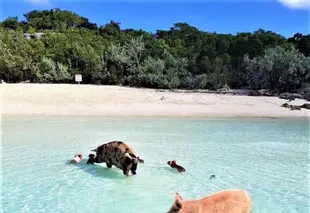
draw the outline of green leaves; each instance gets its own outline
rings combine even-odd
[[[40,59],[39,52],[40,54],[40,50],[35,51],[34,47],[39,47],[39,45],[35,45],[31,42],[27,41],[20,32],[16,31],[3,29],[0,28],[0,78],[5,80],[9,82],[18,82],[27,80],[34,81],[36,72],[38,68],[38,63]]]
[[[9,29],[13,29],[13,30],[17,29],[20,25],[20,23],[18,21],[18,17],[9,17],[3,21],[2,24],[3,27]]]
[[[33,10],[24,15],[27,21],[18,21],[17,17],[9,17],[0,24],[0,79],[10,82],[17,82],[28,80],[33,82],[56,83],[63,82],[74,83],[73,74],[83,74],[83,83],[98,84],[118,84],[142,87],[162,88],[209,89],[218,89],[227,84],[232,88],[241,88],[249,86],[254,89],[272,89],[282,91],[296,90],[310,83],[310,62],[309,58],[310,46],[310,35],[304,35],[297,33],[292,37],[287,39],[273,32],[260,29],[254,32],[242,32],[235,35],[204,32],[186,23],[176,23],[168,30],[158,30],[153,34],[140,29],[121,29],[120,23],[112,20],[108,23],[99,27],[86,18],[67,10],[56,9],[49,10]],[[41,38],[34,38],[38,32],[43,33]],[[24,33],[32,34],[26,40]]]
[[[249,85],[254,89],[272,89],[280,91],[290,91],[298,89],[305,83],[309,81],[310,63],[310,58],[305,56],[299,52],[292,46],[288,49],[278,46],[274,48],[270,48],[265,50],[265,55],[257,57],[251,60],[247,55],[244,59],[244,63],[246,64],[246,68],[248,72],[247,77]]]
[[[182,80],[189,74],[187,70],[187,60],[184,58],[179,59],[175,58],[166,50],[165,50],[161,57],[156,59],[150,56],[144,60],[140,68],[137,72],[127,78],[131,80],[137,79],[135,83],[137,87],[138,86],[148,87],[155,88],[170,88],[168,89],[178,88],[180,85]]]
[[[36,74],[37,79],[38,77],[38,82],[43,83],[47,83],[51,82],[62,83],[66,82],[70,79],[74,77],[70,75],[68,71],[68,67],[59,62],[55,63],[52,59],[46,58],[44,57],[40,63],[39,66],[39,70]]]
[[[89,22],[88,19],[80,16],[75,13],[65,10],[61,10],[57,8],[58,9],[46,10],[39,11],[35,10],[31,11],[26,14],[24,14],[24,16],[27,20],[27,24],[37,30],[44,30],[51,29],[55,31],[62,32],[70,28],[81,28],[81,27],[93,30],[97,28],[98,27],[94,24]]]

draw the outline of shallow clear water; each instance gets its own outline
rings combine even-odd
[[[159,213],[166,212],[171,206],[175,192],[179,192],[185,199],[194,199],[222,189],[233,188],[242,188],[247,190],[253,202],[253,213],[265,213],[292,212],[309,213],[309,128],[307,121],[289,120],[251,120],[163,119],[150,119],[74,118],[16,117],[2,117],[2,151],[1,202],[2,212],[8,213],[21,212],[78,213],[92,212]],[[113,140],[123,140],[135,149],[145,161],[145,164],[139,164],[136,176],[125,177],[118,168],[107,169],[105,164],[99,165],[86,165],[85,161],[75,165],[66,163],[77,153],[82,153],[86,158],[90,150],[101,144]],[[173,159],[186,168],[187,172],[180,174],[169,168],[166,162]],[[214,174],[217,178],[209,180],[210,174]]]

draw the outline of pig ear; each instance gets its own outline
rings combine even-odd
[[[182,207],[182,198],[177,192],[175,195],[174,207],[178,210],[180,210]]]
[[[178,201],[176,200],[182,201],[183,200],[179,193],[176,192],[175,195],[175,201]]]

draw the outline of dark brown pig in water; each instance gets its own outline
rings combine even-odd
[[[175,160],[171,161],[168,161],[167,164],[170,165],[171,168],[173,168],[177,169],[178,172],[185,172],[186,170],[181,166],[177,164]]]

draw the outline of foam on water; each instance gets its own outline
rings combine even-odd
[[[167,119],[128,119],[86,118],[4,117],[2,121],[2,158],[1,197],[3,212],[7,213],[22,212],[46,212],[50,213],[61,212],[97,212],[108,213],[112,212],[139,213],[145,212],[152,213],[166,212],[171,206],[175,192],[179,192],[185,199],[199,198],[213,192],[229,188],[242,188],[248,191],[253,203],[253,213],[288,212],[309,213],[309,129],[307,121],[289,120],[247,120]],[[76,153],[82,153],[87,159],[88,152],[100,144],[112,140],[123,140],[135,149],[145,161],[145,164],[139,164],[136,176],[125,177],[118,168],[107,169],[105,164],[99,165],[86,165],[86,159],[77,165],[67,164]],[[173,159],[186,168],[186,173],[179,173],[169,168],[166,162]],[[217,178],[208,179],[213,173]]]

